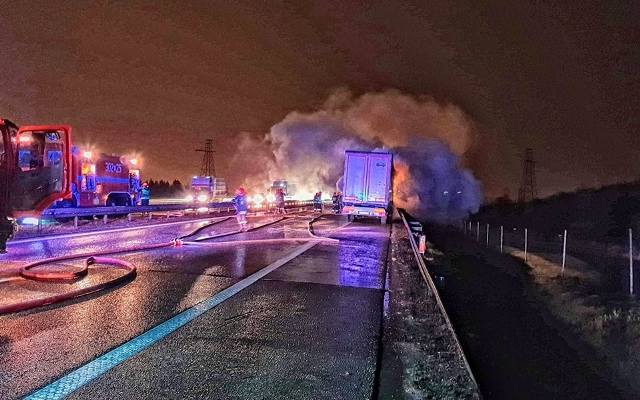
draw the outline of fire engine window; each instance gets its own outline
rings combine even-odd
[[[44,166],[43,158],[44,138],[39,136],[35,136],[30,134],[25,134],[20,136],[19,140],[18,163],[20,170],[24,172],[35,170]]]
[[[62,153],[63,152],[55,150],[57,151],[48,151],[47,154],[47,162],[48,166],[53,167],[59,167],[62,159]]]

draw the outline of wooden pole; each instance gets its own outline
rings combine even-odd
[[[630,295],[633,295],[634,288],[633,275],[633,241],[632,230],[630,227],[629,232],[629,273]]]
[[[526,227],[524,230],[524,259],[526,263],[528,260],[527,254],[528,252],[528,230]]]
[[[489,237],[490,225],[488,224],[486,224],[486,245],[488,248],[489,244]]]
[[[562,262],[562,266],[561,275],[564,275],[566,260],[566,253],[567,235],[567,231],[565,228],[563,238],[563,249]]]

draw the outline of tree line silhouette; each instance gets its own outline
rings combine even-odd
[[[185,191],[185,188],[181,182],[177,179],[170,183],[169,181],[161,180],[157,180],[150,179],[147,181],[153,197],[159,198],[166,197],[172,197],[180,195]]]

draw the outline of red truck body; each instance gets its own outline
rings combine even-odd
[[[65,125],[23,126],[18,131],[17,126],[6,120],[0,120],[0,130],[3,136],[2,145],[0,175],[4,176],[2,183],[4,187],[2,198],[3,206],[1,212],[16,217],[24,217],[37,216],[54,202],[69,195],[71,190],[71,171],[69,167],[71,163],[71,128]]]
[[[83,152],[74,148],[72,162],[72,195],[71,199],[66,200],[64,205],[78,207],[113,206],[130,206],[135,204],[136,195],[140,186],[140,171],[133,168],[136,160],[128,160],[124,157],[104,154],[95,155],[91,152]]]

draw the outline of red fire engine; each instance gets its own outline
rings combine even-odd
[[[6,241],[12,234],[15,226],[13,218],[33,216],[37,216],[55,201],[70,195],[71,171],[71,128],[67,126],[28,126],[19,128],[9,120],[0,119],[0,253],[5,252]]]
[[[138,161],[115,155],[95,154],[90,151],[81,151],[74,147],[72,153],[72,172],[71,197],[58,203],[57,207],[84,207],[107,206],[130,206],[135,204],[136,195],[140,187],[140,171],[137,167]]]

